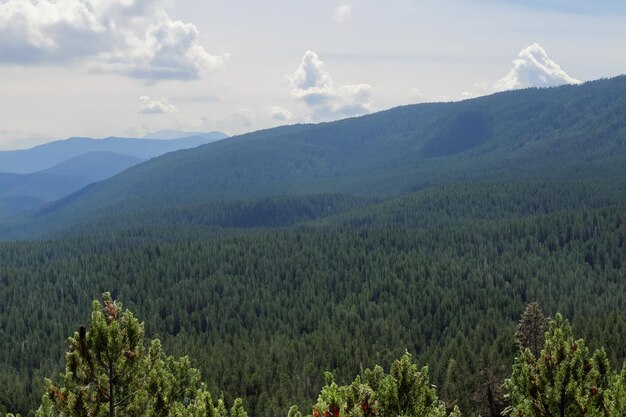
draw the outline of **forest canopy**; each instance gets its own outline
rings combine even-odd
[[[293,206],[352,207],[352,201],[341,198],[332,206],[333,195],[312,199],[284,198],[243,206],[228,217],[206,216],[208,224],[219,218],[225,227],[180,223],[173,212],[170,226],[135,226],[122,230],[109,229],[106,223],[98,233],[47,241],[0,243],[0,413],[36,410],[47,378],[62,370],[67,337],[84,323],[85,309],[94,297],[108,290],[145,321],[144,334],[160,340],[165,351],[178,357],[189,355],[204,376],[208,391],[220,394],[229,405],[240,396],[251,416],[268,417],[293,405],[314,402],[324,381],[324,371],[332,371],[336,381],[349,382],[359,370],[390,364],[408,350],[417,364],[429,366],[429,378],[446,404],[457,404],[465,414],[484,411],[485,398],[495,398],[487,408],[499,408],[498,387],[507,378],[517,351],[516,326],[527,302],[537,302],[546,312],[560,311],[594,350],[604,345],[610,365],[620,368],[626,356],[626,294],[623,290],[626,235],[624,186],[619,183],[529,183],[507,184],[461,184],[438,187],[331,216],[283,227],[249,227],[249,218],[263,223],[262,212],[276,220],[293,218]]]
[[[213,400],[197,369],[193,368],[189,357],[175,358],[165,354],[158,339],[145,339],[143,324],[108,293],[104,293],[102,303],[94,301],[89,325],[80,327],[69,339],[69,347],[65,356],[65,371],[56,378],[46,380],[46,391],[36,412],[36,417],[83,416],[104,417],[108,416],[247,417],[242,399],[235,399],[229,412],[223,399]],[[507,394],[496,399],[496,391],[491,391],[492,397],[484,406],[493,407],[495,400],[507,405],[500,414],[515,417],[565,417],[581,415],[596,417],[621,417],[626,411],[626,362],[621,372],[612,370],[603,347],[591,353],[583,339],[574,339],[570,323],[558,314],[548,324],[542,339],[540,352],[536,355],[530,346],[519,343],[520,349],[514,361],[511,376],[503,383]],[[388,373],[380,366],[362,371],[349,385],[339,385],[331,372],[326,372],[323,386],[309,417],[461,417],[461,411],[455,401],[447,404],[437,396],[437,388],[430,383],[427,366],[420,368],[414,363],[411,354],[407,352],[392,363]],[[535,303],[528,306],[518,326],[518,335],[538,335],[541,329],[535,325],[546,321]],[[302,417],[297,405],[288,410],[288,417]],[[492,417],[499,410],[490,409]]]

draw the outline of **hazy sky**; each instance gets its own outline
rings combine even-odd
[[[61,138],[72,136],[137,136],[164,128],[197,131],[220,130],[232,134],[289,123],[330,120],[417,102],[456,100],[506,89],[563,84],[619,75],[626,72],[626,2],[619,0],[428,0],[269,0],[265,1],[159,0],[0,0],[0,148],[22,147],[43,140],[37,136]]]

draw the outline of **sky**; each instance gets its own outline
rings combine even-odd
[[[232,135],[285,124],[327,121],[356,116],[411,103],[460,100],[510,89],[571,84],[626,73],[626,3],[621,0],[373,0],[256,0],[0,0],[0,149],[23,148],[54,139],[75,136],[103,137],[112,136],[140,137],[166,128],[193,132],[219,130]]]

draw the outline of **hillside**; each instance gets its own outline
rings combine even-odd
[[[513,91],[461,102],[406,106],[362,117],[315,125],[294,125],[257,132],[213,143],[190,150],[174,152],[136,166],[115,177],[89,187],[46,208],[32,219],[23,220],[20,227],[21,236],[28,236],[28,230],[62,229],[70,225],[62,220],[82,221],[116,215],[125,217],[153,209],[248,199],[278,195],[332,193],[374,196],[400,195],[442,183],[463,181],[582,180],[624,179],[623,168],[626,162],[626,76],[577,86]],[[5,235],[17,236],[11,228],[5,228]]]
[[[82,177],[89,180],[89,182],[94,182],[109,178],[127,169],[144,161],[145,160],[138,157],[111,152],[97,151],[82,154],[67,160],[55,166],[38,172],[44,174]]]
[[[109,138],[103,139],[76,138],[48,143],[31,149],[25,150],[0,152],[0,220],[18,217],[48,202],[59,199],[79,190],[89,184],[109,178],[149,158],[180,149],[190,148],[224,138],[226,136],[218,132],[210,132],[201,135],[170,140]]]
[[[20,215],[41,206],[47,202],[59,199],[80,189],[91,183],[111,177],[126,169],[143,161],[141,158],[109,152],[89,152],[70,159],[48,169],[33,173],[21,174],[0,173],[0,219]]]
[[[43,203],[59,199],[85,186],[91,182],[89,179],[83,177],[66,175],[59,175],[43,173],[21,174],[12,174],[0,173],[0,218],[19,214],[35,208],[42,205]]]
[[[234,210],[232,205],[207,208],[207,215],[193,206],[164,221],[151,223],[169,211],[153,213],[145,224],[134,219],[116,231],[113,221],[82,237],[44,241],[0,243],[0,336],[0,381],[0,407],[25,412],[40,401],[42,377],[59,371],[69,335],[83,324],[92,296],[108,289],[146,320],[146,334],[162,339],[165,349],[175,355],[189,354],[213,392],[221,392],[228,401],[242,395],[252,416],[265,417],[285,414],[292,403],[304,406],[315,401],[326,369],[344,383],[361,369],[392,360],[408,350],[420,365],[429,364],[432,382],[460,404],[465,416],[483,406],[473,395],[484,385],[486,370],[498,384],[508,373],[516,351],[512,335],[525,303],[536,300],[549,315],[559,310],[572,321],[578,335],[607,348],[611,365],[620,367],[626,356],[623,274],[626,263],[626,189],[611,183],[566,182],[560,183],[530,183],[442,185],[362,208],[359,201],[336,197],[261,199]],[[307,222],[292,214],[306,212],[307,202],[316,207],[331,206],[331,201],[344,201],[321,215],[332,216]],[[295,220],[293,227],[275,229],[280,218]],[[15,340],[25,342],[16,350]],[[450,376],[451,361],[457,364]]]
[[[606,362],[620,368],[626,356],[624,270],[626,263],[626,149],[626,76],[573,87],[516,91],[458,103],[417,105],[327,124],[290,126],[258,132],[154,158],[43,207],[32,216],[12,217],[0,231],[1,238],[44,237],[48,239],[0,243],[0,337],[0,387],[0,409],[28,412],[41,400],[42,377],[59,371],[68,336],[83,324],[84,306],[105,290],[124,301],[145,320],[145,334],[161,339],[165,349],[175,355],[189,354],[210,388],[229,402],[241,395],[253,417],[285,415],[291,403],[312,404],[327,369],[342,383],[375,363],[388,363],[408,350],[419,364],[429,364],[432,383],[441,388],[442,398],[455,400],[467,416],[485,409],[485,400],[476,395],[488,384],[501,387],[516,354],[514,329],[525,304],[536,300],[549,315],[561,310],[581,336],[607,348]]]
[[[195,136],[179,139],[168,140],[150,139],[118,138],[112,137],[103,139],[81,138],[72,138],[51,142],[25,150],[5,151],[0,151],[0,172],[11,173],[30,173],[45,170],[82,154],[93,152],[112,152],[142,159],[147,159],[180,149],[191,148],[225,138],[225,134],[218,132],[212,132],[199,136]]]

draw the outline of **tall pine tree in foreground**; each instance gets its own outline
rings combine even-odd
[[[82,326],[69,340],[69,349],[66,355],[66,366],[57,383],[46,379],[47,391],[37,412],[37,417],[114,417],[165,416],[188,417],[228,417],[224,403],[220,400],[216,406],[200,379],[200,372],[192,367],[189,358],[174,359],[165,355],[158,339],[147,342],[144,337],[144,326],[118,302],[113,301],[109,293],[104,293],[102,306],[98,301],[94,301],[89,328]],[[231,412],[232,417],[246,417],[241,400],[237,400]]]
[[[626,363],[620,375],[612,371],[604,349],[597,350],[592,354],[586,346],[584,340],[573,338],[570,324],[558,313],[554,320],[550,321],[543,348],[537,357],[526,347],[515,360],[511,377],[507,380],[506,387],[511,405],[505,412],[512,417],[576,417],[580,416],[605,417],[623,417],[626,413]]]

